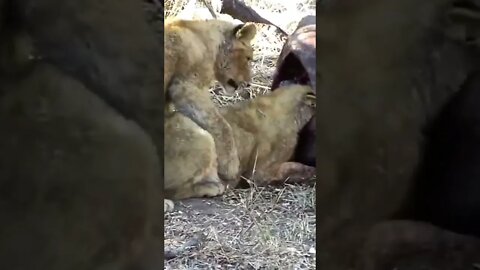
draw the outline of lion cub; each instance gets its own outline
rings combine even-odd
[[[238,146],[238,155],[240,162],[240,171],[243,176],[252,179],[256,184],[261,185],[283,181],[287,178],[293,181],[302,180],[313,177],[315,173],[315,168],[293,162],[288,162],[294,151],[297,141],[298,132],[309,120],[314,114],[315,101],[311,87],[299,85],[288,85],[280,88],[266,95],[221,108],[220,112],[232,127],[234,138]],[[175,111],[172,105],[165,116],[164,157],[164,179],[165,197],[172,199],[180,199],[192,197],[212,197],[224,193],[226,187],[219,177],[217,171],[217,160],[215,143],[211,135],[182,114]],[[238,185],[239,177],[235,182],[229,184],[232,188]],[[168,210],[173,209],[173,204],[169,204]]]
[[[231,128],[210,99],[209,89],[215,79],[230,93],[235,91],[240,85],[248,83],[251,78],[251,61],[253,57],[253,48],[251,43],[256,34],[256,26],[250,23],[238,24],[224,20],[192,20],[168,19],[165,23],[164,36],[165,48],[164,71],[164,86],[167,103],[172,102],[178,110],[212,135],[215,144],[219,146],[217,150],[219,173],[225,181],[234,181],[238,176],[239,163],[237,151]]]

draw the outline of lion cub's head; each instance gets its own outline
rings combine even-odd
[[[233,94],[238,87],[244,84],[249,84],[251,77],[251,61],[253,57],[253,49],[251,43],[256,34],[256,28],[254,24],[246,23],[234,27],[227,35],[229,35],[220,49],[215,65],[215,76],[227,93],[225,94]]]

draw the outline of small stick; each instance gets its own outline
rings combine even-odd
[[[213,7],[206,1],[208,0],[201,0],[201,1],[207,8],[211,14],[214,19],[217,19],[217,16],[214,10],[213,11]]]

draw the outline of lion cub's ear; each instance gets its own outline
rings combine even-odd
[[[255,37],[257,30],[256,31],[256,26],[252,23],[244,23],[246,24],[242,24],[235,27],[233,31],[236,38],[240,40],[250,41]]]
[[[447,12],[447,22],[446,34],[447,36],[468,46],[472,46],[480,48],[480,0],[456,0],[452,5]]]
[[[311,107],[316,108],[316,95],[312,93],[307,93],[305,97],[305,101],[304,102],[307,106]]]

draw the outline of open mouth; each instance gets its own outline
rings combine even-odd
[[[228,85],[232,87],[236,90],[237,90],[239,86],[233,79],[229,79],[227,82]]]

